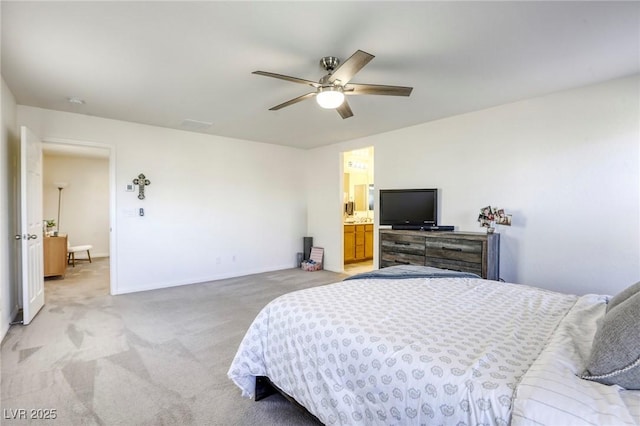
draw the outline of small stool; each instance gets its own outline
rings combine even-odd
[[[92,262],[90,254],[90,249],[92,249],[92,245],[80,245],[78,246],[69,246],[68,249],[68,257],[67,261],[69,265],[70,262],[74,268],[75,266],[75,260],[76,262],[75,253],[77,252],[81,252],[85,251],[87,252],[88,260],[90,263]],[[84,259],[77,259],[80,260],[86,260]]]

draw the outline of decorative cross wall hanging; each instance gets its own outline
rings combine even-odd
[[[147,179],[143,173],[139,174],[137,178],[133,180],[133,183],[139,187],[139,193],[138,198],[141,200],[145,199],[144,191],[145,187],[146,186],[150,185],[151,182]]]

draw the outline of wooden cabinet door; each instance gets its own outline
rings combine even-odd
[[[373,225],[369,224],[365,226],[365,233],[364,248],[365,252],[364,255],[366,259],[372,259],[373,257],[373,246],[374,248],[373,239]]]
[[[355,237],[354,226],[344,226],[344,262],[349,262],[355,260]]]
[[[363,260],[365,257],[365,225],[355,225],[355,260]]]

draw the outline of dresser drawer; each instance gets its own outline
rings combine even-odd
[[[460,261],[453,260],[449,259],[437,258],[425,257],[425,266],[427,266],[456,271],[473,273],[483,277],[482,264],[480,263],[471,263]]]
[[[425,252],[425,239],[421,236],[397,234],[390,234],[382,233],[380,244],[383,252],[392,252],[410,254],[424,256]]]
[[[482,262],[482,255],[483,245],[481,241],[477,241],[458,239],[436,238],[427,238],[425,242],[425,256],[435,258],[481,264]]]
[[[425,265],[425,248],[424,237],[420,235],[413,235],[398,233],[381,233],[380,246],[381,246],[380,267],[385,267],[403,264],[420,265]]]
[[[425,256],[410,254],[395,252],[382,252],[380,260],[380,268],[382,268],[390,266],[407,264],[425,266]]]
[[[425,265],[440,268],[458,271],[474,273],[481,276],[483,275],[482,261],[483,245],[482,241],[472,240],[445,238],[427,238],[425,242],[426,251],[425,254]]]

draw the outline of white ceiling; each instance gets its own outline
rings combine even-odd
[[[184,119],[214,123],[200,132],[269,143],[309,148],[384,132],[450,116],[640,72],[640,2],[362,2],[272,2],[268,1],[132,2],[40,2],[2,0],[1,72],[19,104],[181,129]],[[351,82],[415,87],[410,97],[362,96],[348,98],[355,117],[344,120],[334,111],[322,109],[311,99],[275,112],[267,109],[309,91],[307,86],[251,74],[258,69],[317,81],[324,73],[319,64],[320,57],[330,55],[345,59],[359,48],[376,56]],[[68,103],[70,96],[84,99],[84,106]]]

